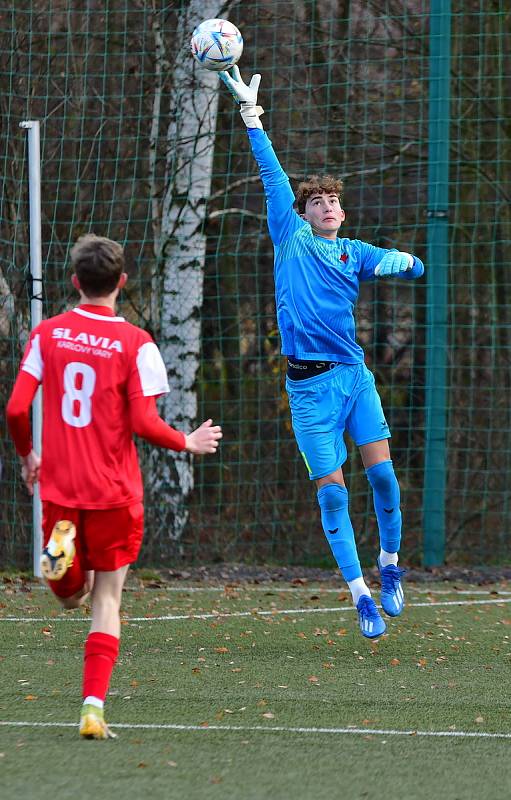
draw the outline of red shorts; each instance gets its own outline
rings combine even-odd
[[[84,510],[64,507],[48,501],[43,501],[43,547],[47,544],[54,526],[59,520],[67,519],[75,524],[77,533],[75,541],[76,553],[73,563],[61,580],[48,582],[53,592],[60,597],[71,597],[81,589],[85,581],[85,572],[90,570],[105,571],[115,571],[121,567],[136,561],[141,547],[143,535],[144,510],[142,503],[113,509],[95,510]]]

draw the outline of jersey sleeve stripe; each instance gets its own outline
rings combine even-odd
[[[28,352],[23,362],[21,369],[30,374],[39,381],[42,381],[43,371],[43,363],[40,346],[40,334],[36,334],[33,338]]]
[[[143,396],[161,395],[169,392],[169,387],[165,365],[158,349],[154,342],[145,342],[139,349],[137,355],[137,367]]]

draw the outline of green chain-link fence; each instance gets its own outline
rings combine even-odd
[[[43,218],[44,314],[56,314],[74,302],[67,263],[69,248],[78,235],[89,230],[120,240],[126,247],[131,281],[122,298],[121,313],[152,331],[164,354],[173,390],[161,410],[177,428],[210,416],[224,426],[221,454],[195,463],[141,446],[147,502],[146,562],[169,564],[184,559],[272,560],[296,563],[332,563],[320,530],[315,498],[292,438],[274,310],[271,245],[266,229],[264,199],[242,123],[224,86],[194,65],[186,50],[192,28],[205,17],[228,16],[244,33],[243,74],[260,71],[264,124],[293,182],[310,172],[326,171],[345,177],[346,236],[416,252],[426,263],[426,277],[415,285],[382,283],[363,287],[358,308],[358,334],[376,378],[393,435],[392,453],[402,487],[406,558],[421,561],[424,526],[434,517],[445,529],[447,560],[475,563],[508,557],[510,454],[509,350],[511,341],[510,220],[511,164],[509,10],[498,0],[442,3],[438,19],[435,4],[419,0],[254,0],[250,2],[134,0],[49,0],[0,1],[1,114],[0,283],[0,360],[3,413],[29,327],[28,213],[23,118],[41,119]],[[2,563],[29,566],[32,517],[13,449],[5,434],[1,444]],[[356,449],[351,447],[347,472],[354,525],[362,555],[373,556],[377,530],[367,484]],[[431,78],[440,69],[451,100],[437,103]],[[442,168],[447,170],[446,209],[433,208]],[[447,247],[444,256],[438,255],[437,222],[441,219]],[[434,131],[439,129],[439,171],[435,171]],[[434,425],[430,406],[443,396]]]

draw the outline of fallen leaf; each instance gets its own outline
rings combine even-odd
[[[391,666],[396,666],[400,664],[400,660],[396,658],[392,658],[394,659],[391,659],[389,663],[390,663]]]
[[[214,648],[215,652],[220,653],[228,653],[229,651],[230,650],[226,647],[218,647]]]
[[[314,684],[319,682],[319,678],[316,676],[312,675],[308,677],[308,681]]]
[[[38,696],[32,695],[30,694],[24,697],[26,698],[23,698],[27,701],[33,701],[38,699]]]

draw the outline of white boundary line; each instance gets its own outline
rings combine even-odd
[[[279,589],[278,584],[258,585],[254,586],[249,584],[227,584],[223,586],[200,586],[180,587],[176,586],[146,587],[139,589],[135,587],[125,587],[124,591],[132,592],[145,591],[153,592],[186,593],[212,592],[223,593],[242,593],[261,592],[279,595],[285,593],[297,594],[301,593],[314,594],[332,594],[348,593],[348,588],[341,585],[337,587],[325,587],[318,585],[290,587],[286,586]],[[412,587],[409,583],[408,587],[411,592],[417,594],[448,595],[468,595],[473,596],[498,594],[504,596],[511,596],[511,591],[505,590],[469,590],[447,589],[432,589]]]
[[[250,732],[343,735],[409,736],[453,738],[478,738],[511,739],[511,733],[499,732],[469,731],[435,731],[382,729],[347,727],[341,728],[307,727],[250,725],[244,726],[207,724],[209,725],[159,724],[135,724],[120,723],[108,725],[112,728],[132,730],[166,730],[190,732],[200,731]],[[40,722],[0,721],[0,726],[4,727],[63,728],[77,728],[79,723],[59,722]]]
[[[347,588],[341,585],[337,587],[327,587],[320,585],[299,585],[295,587],[286,586],[279,588],[277,583],[253,585],[249,583],[238,584],[234,583],[217,586],[209,585],[199,586],[174,586],[144,587],[125,586],[122,592],[133,593],[142,591],[153,592],[183,593],[181,594],[206,592],[219,593],[248,593],[252,592],[278,594],[286,593],[297,594],[302,593],[313,594],[336,594],[349,592]],[[416,594],[449,595],[468,595],[473,596],[497,594],[501,596],[511,596],[511,591],[505,590],[487,590],[431,589],[409,585],[409,591]],[[30,591],[41,590],[49,593],[49,587],[40,583],[30,585]],[[13,588],[13,586],[4,584],[0,586],[0,591],[6,591]],[[14,589],[19,588],[15,584]]]
[[[200,614],[171,615],[132,617],[123,617],[120,622],[146,622],[146,623],[163,621],[196,620],[249,617],[254,618],[269,616],[330,613],[341,613],[357,610],[352,606],[340,606],[327,608],[270,610],[238,612],[220,612]],[[500,599],[441,601],[432,603],[428,602],[414,603],[408,603],[405,608],[434,608],[456,606],[495,605],[511,603],[511,598],[504,598]],[[90,623],[90,616],[77,617],[69,615],[68,616],[42,617],[20,617],[10,616],[0,617],[0,622],[45,622],[49,623],[60,622]]]

